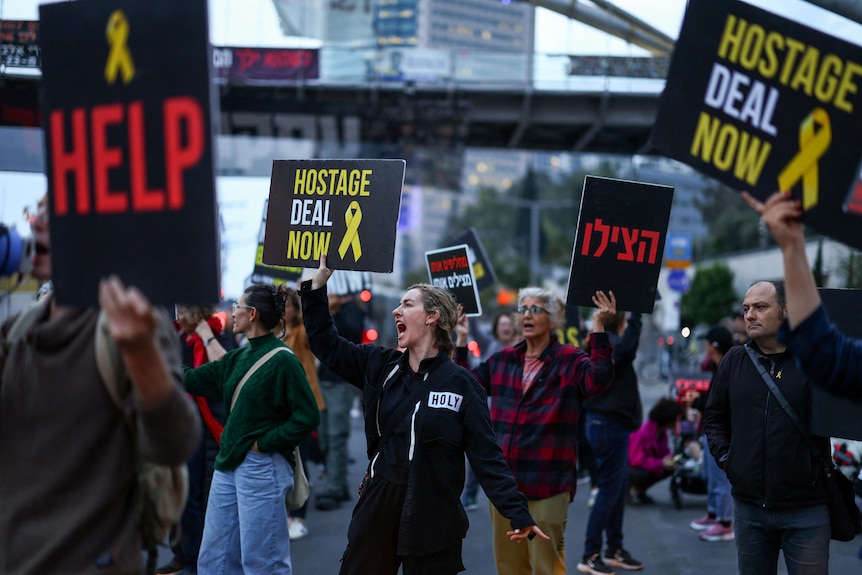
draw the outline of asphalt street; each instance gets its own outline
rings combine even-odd
[[[669,480],[664,480],[648,492],[657,502],[652,506],[627,506],[624,523],[624,547],[645,564],[643,572],[665,575],[728,575],[736,572],[736,556],[733,542],[701,542],[689,525],[690,521],[704,514],[706,502],[705,495],[682,494],[682,509],[675,508],[670,497]],[[313,484],[307,518],[309,536],[291,543],[293,572],[298,575],[334,575],[338,573],[340,558],[346,545],[346,535],[353,508],[353,501],[334,511],[320,511],[313,508],[315,468],[309,464],[306,469]],[[469,513],[470,528],[463,547],[463,558],[467,573],[471,575],[495,575],[487,501],[480,493],[480,508]],[[589,509],[586,504],[589,494],[588,486],[579,486],[579,490],[569,509],[569,519],[566,531],[566,563],[569,573],[577,573],[577,566],[582,554]],[[847,543],[831,542],[830,573],[860,573],[862,562],[854,555],[862,542],[862,536]],[[354,419],[350,441],[350,454],[355,461],[349,467],[351,485],[358,486],[366,466],[365,448],[361,419]],[[646,382],[640,385],[645,411],[662,395],[668,392],[667,384]],[[160,564],[165,564],[171,555],[163,549]],[[780,557],[779,574],[787,574],[786,569]]]
[[[644,572],[665,575],[728,575],[736,572],[736,554],[733,542],[702,542],[688,525],[690,521],[704,514],[706,502],[705,495],[683,494],[683,509],[676,509],[670,498],[669,483],[666,479],[652,488],[649,493],[657,500],[654,506],[627,506],[624,524],[624,545],[633,555],[644,563]],[[320,575],[337,574],[341,555],[346,545],[346,533],[354,504],[349,503],[334,511],[319,511],[313,508],[308,509],[307,523],[310,533],[305,539],[292,542],[291,552],[294,572],[299,575]],[[466,572],[471,575],[495,575],[487,501],[482,495],[479,509],[469,513],[470,527],[464,543],[463,555]],[[566,562],[569,573],[577,573],[577,566],[582,554],[589,509],[586,504],[589,494],[589,487],[579,486],[579,490],[569,509],[569,520],[566,532]],[[831,573],[860,573],[862,562],[854,555],[862,542],[862,537],[857,537],[856,541],[847,543],[831,542],[830,569]],[[350,443],[351,454],[356,462],[349,467],[353,485],[358,485],[364,472],[366,463],[364,441],[360,420],[355,418]],[[667,390],[667,385],[647,384],[641,390],[646,410]],[[788,573],[780,557],[779,574]]]

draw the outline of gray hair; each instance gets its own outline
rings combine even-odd
[[[554,327],[563,327],[565,319],[565,304],[552,291],[539,287],[532,286],[521,288],[518,293],[518,306],[522,305],[524,299],[528,297],[533,297],[542,300],[543,306],[548,312],[550,320]]]

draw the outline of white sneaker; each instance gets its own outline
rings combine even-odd
[[[289,527],[289,538],[291,541],[301,539],[308,535],[308,530],[306,526],[304,521],[296,520],[291,520]]]

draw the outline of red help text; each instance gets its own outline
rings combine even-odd
[[[154,149],[164,149],[164,188],[150,187],[147,178],[147,145],[145,138],[144,105],[140,101],[99,105],[90,109],[76,108],[68,115],[62,110],[52,111],[49,116],[50,128],[51,171],[53,180],[55,213],[60,216],[67,215],[73,203],[76,214],[83,215],[93,212],[101,214],[179,210],[185,206],[184,172],[198,163],[205,150],[205,115],[195,98],[180,96],[166,99],[162,104],[163,142],[155,144]],[[125,190],[109,190],[109,171],[128,165],[129,185]],[[109,146],[107,132],[109,127],[126,126],[128,137],[127,147]]]

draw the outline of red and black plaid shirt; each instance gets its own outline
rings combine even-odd
[[[589,355],[575,346],[561,344],[554,336],[540,357],[544,365],[527,392],[523,392],[522,381],[526,344],[522,343],[496,352],[472,371],[489,396],[492,425],[498,442],[521,490],[530,499],[542,499],[567,491],[574,497],[576,489],[578,420],[582,398],[596,394],[609,387],[613,379],[612,350],[607,333],[590,334]],[[466,348],[457,348],[456,358],[458,363],[469,369]]]

